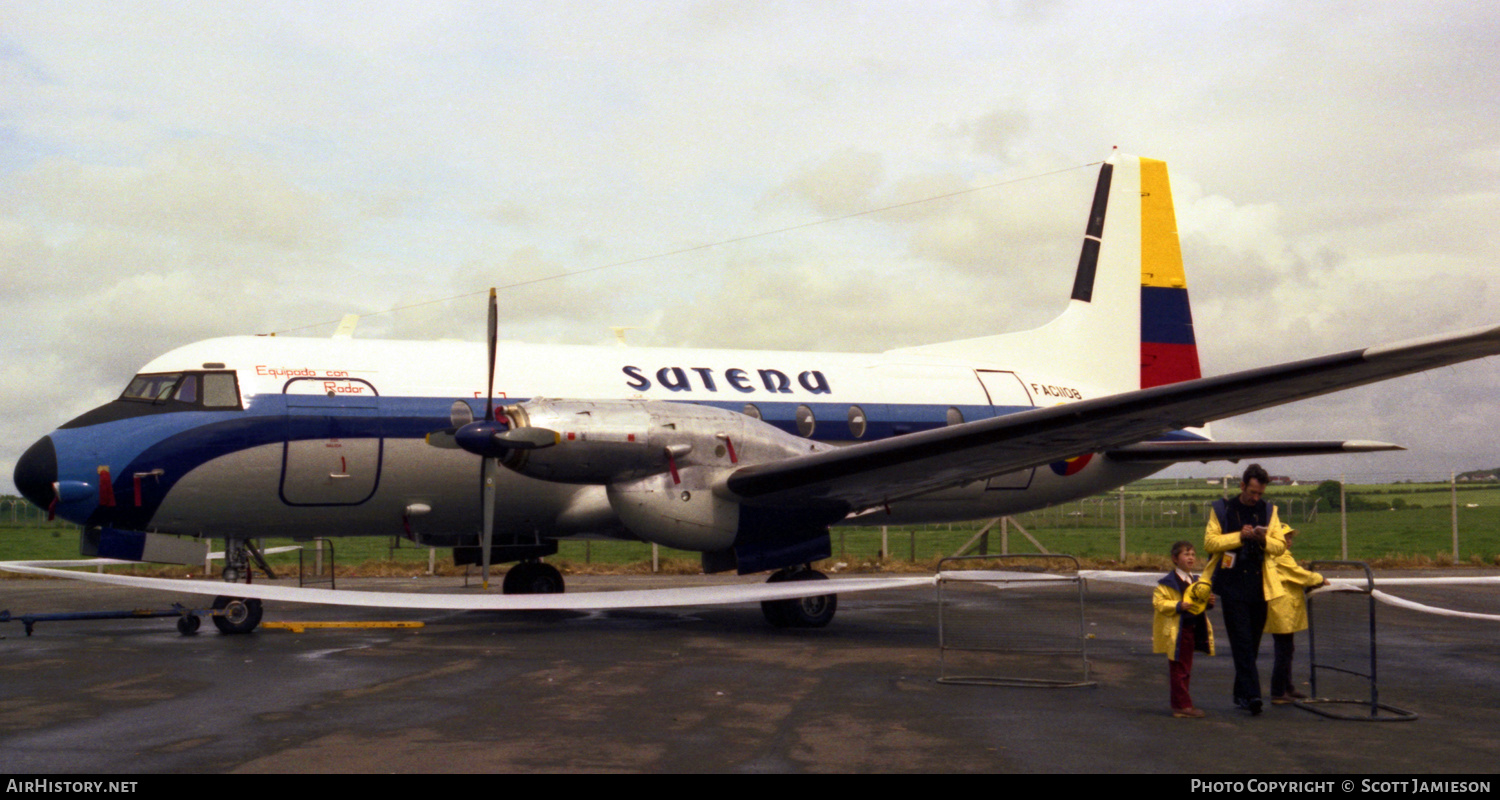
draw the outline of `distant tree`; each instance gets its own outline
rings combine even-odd
[[[1317,485],[1308,496],[1321,499],[1324,510],[1330,512],[1337,512],[1340,507],[1340,481],[1328,480]],[[1351,493],[1345,492],[1344,507],[1347,511],[1383,510],[1392,507],[1392,504],[1381,502],[1373,502]]]
[[[1325,480],[1317,485],[1309,494],[1309,497],[1320,499],[1323,508],[1329,511],[1337,511],[1340,506],[1340,482],[1332,480]]]

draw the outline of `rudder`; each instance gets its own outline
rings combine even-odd
[[[1200,378],[1201,373],[1167,168],[1164,161],[1140,158],[1141,205],[1141,277],[1140,388],[1146,388]]]

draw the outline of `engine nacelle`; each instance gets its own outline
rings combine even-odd
[[[656,401],[582,401],[537,399],[504,409],[514,428],[529,426],[556,432],[557,445],[512,451],[501,460],[508,467],[527,476],[548,481],[605,485],[608,502],[622,524],[642,540],[680,549],[704,552],[725,550],[735,544],[741,525],[740,503],[723,488],[722,481],[737,468],[826,450],[832,446],[800,438],[743,414],[714,407]]]
[[[531,426],[557,432],[556,446],[513,450],[501,460],[510,469],[533,478],[566,483],[610,484],[697,467],[724,469],[777,460],[827,449],[826,445],[799,438],[743,414],[713,407],[656,401],[578,401],[540,398],[504,408],[514,430]]]
[[[703,552],[727,549],[735,543],[740,521],[739,503],[713,492],[713,480],[728,471],[701,467],[690,467],[679,471],[675,480],[671,474],[660,474],[634,480],[612,483],[606,487],[607,497],[618,518],[629,530],[646,541],[678,549]]]

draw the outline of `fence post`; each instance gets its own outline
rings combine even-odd
[[[1340,508],[1341,530],[1341,560],[1345,561],[1349,560],[1347,534],[1347,512],[1345,494],[1346,476],[1341,475],[1340,482]]]
[[[1459,562],[1458,516],[1458,506],[1456,496],[1456,472],[1450,472],[1451,517],[1452,521],[1452,554],[1454,563]]]
[[[1126,559],[1126,552],[1127,548],[1126,537],[1125,489],[1122,485],[1119,489],[1118,502],[1119,532],[1119,541],[1120,561],[1123,563]]]

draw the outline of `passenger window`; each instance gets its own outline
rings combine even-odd
[[[949,407],[946,413],[946,425],[951,426],[961,424],[965,421],[961,410],[955,407]]]
[[[796,410],[795,415],[797,428],[800,435],[804,437],[812,437],[815,427],[815,420],[812,410],[807,405],[799,405]]]
[[[852,437],[856,439],[862,438],[865,434],[867,429],[867,421],[864,411],[858,406],[850,406],[848,413],[849,430]]]
[[[763,415],[755,404],[746,404],[742,411],[743,414],[754,419],[761,420]]]
[[[203,406],[210,408],[238,408],[240,404],[237,388],[235,374],[230,372],[223,373],[208,373],[203,376]]]

